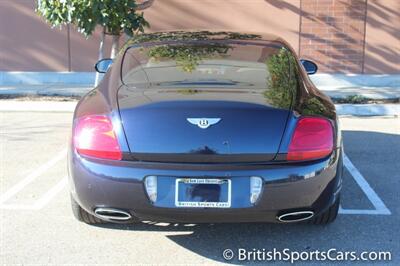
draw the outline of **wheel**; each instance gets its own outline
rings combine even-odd
[[[340,202],[340,196],[339,194],[336,200],[333,205],[329,207],[326,211],[313,218],[310,222],[310,223],[319,225],[323,225],[331,223],[336,219],[338,213]]]
[[[80,206],[73,197],[72,195],[70,196],[71,200],[71,206],[74,217],[79,221],[89,224],[99,224],[104,223],[106,222],[94,216],[87,212],[81,207]]]

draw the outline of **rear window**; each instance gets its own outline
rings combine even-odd
[[[199,41],[162,44],[155,44],[128,48],[124,57],[121,76],[124,84],[128,86],[141,88],[161,86],[166,88],[171,87],[183,87],[187,89],[205,87],[221,87],[229,89],[239,88],[246,89],[263,90],[265,97],[274,101],[276,105],[287,107],[293,96],[291,92],[297,84],[293,70],[294,58],[290,51],[278,43],[244,42],[229,40],[214,41],[203,42]]]

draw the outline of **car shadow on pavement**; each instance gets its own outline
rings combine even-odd
[[[288,248],[292,250],[315,250],[318,246],[316,242],[324,240],[325,233],[328,231],[336,231],[332,228],[338,228],[340,225],[333,224],[324,226],[320,226],[303,223],[295,224],[249,223],[229,223],[207,224],[197,224],[153,223],[139,223],[130,225],[116,224],[108,224],[96,225],[99,227],[117,230],[142,231],[152,232],[156,231],[166,233],[165,237],[176,243],[178,245],[199,255],[212,260],[227,263],[237,264],[238,262],[243,263],[243,261],[238,261],[236,256],[239,249],[245,249],[248,251],[255,249],[265,249],[266,251],[275,249],[281,251]],[[223,252],[227,249],[232,250],[235,255],[233,259],[229,260],[224,259]],[[293,237],[298,240],[292,242]]]

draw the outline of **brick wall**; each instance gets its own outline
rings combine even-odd
[[[366,0],[301,0],[301,7],[300,36],[300,54],[302,58],[312,59],[319,65],[321,72],[331,72],[362,73],[363,71],[366,9],[367,5]]]

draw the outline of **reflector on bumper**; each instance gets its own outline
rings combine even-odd
[[[261,193],[262,187],[262,179],[259,177],[252,176],[250,179],[250,202],[253,204],[257,201]]]
[[[157,199],[157,177],[155,176],[149,176],[145,178],[145,188],[150,200],[154,203]]]

